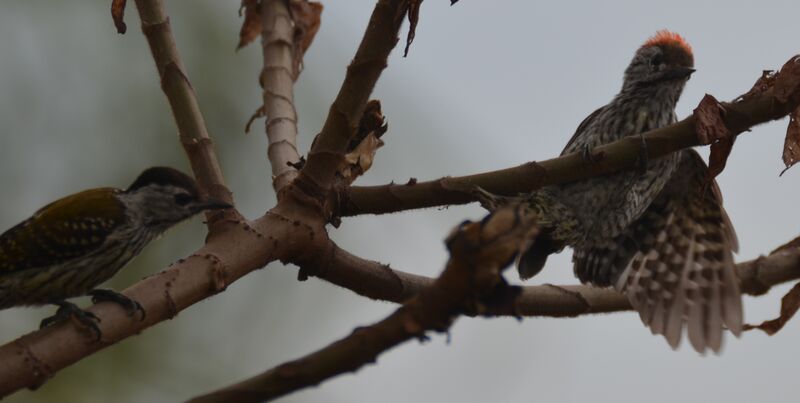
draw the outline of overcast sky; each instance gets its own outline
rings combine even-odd
[[[590,2],[462,1],[451,8],[447,0],[428,0],[423,4],[416,39],[407,58],[396,48],[373,96],[380,99],[390,127],[374,166],[359,184],[378,184],[483,172],[556,156],[584,116],[613,98],[634,50],[657,30],[667,28],[681,33],[693,46],[697,68],[678,106],[678,116],[687,117],[706,92],[727,101],[746,91],[764,69],[776,69],[800,50],[797,2],[771,1],[768,6],[750,1]],[[571,319],[460,319],[451,330],[451,343],[438,334],[425,344],[409,342],[382,355],[376,364],[284,398],[285,402],[528,401],[563,402],[794,401],[800,322],[792,321],[775,337],[751,332],[738,339],[727,337],[722,355],[699,356],[686,343],[674,352],[661,337],[652,336],[633,312]],[[0,4],[0,188],[0,228],[9,228],[52,199],[85,188],[104,185],[124,187],[147,165],[166,164],[188,170],[131,1],[127,15],[128,35],[115,35],[106,4],[91,1],[44,3],[15,0]],[[396,306],[365,299],[319,280],[296,282],[296,268],[275,264],[245,277],[222,294],[189,309],[175,318],[63,371],[38,392],[21,392],[9,401],[42,401],[73,396],[82,401],[175,401],[222,386],[317,349],[389,314]],[[257,80],[261,59],[258,43],[234,54],[239,23],[237,0],[169,1],[174,33],[241,211],[255,218],[273,204],[262,124],[245,137],[241,128],[261,100]],[[719,182],[742,249],[736,260],[752,259],[799,235],[794,213],[800,196],[799,167],[778,178],[786,120],[760,126],[739,138]],[[475,205],[380,216],[347,218],[332,237],[350,252],[414,273],[436,276],[448,258],[441,240],[463,219],[479,219],[484,213]],[[296,88],[303,151],[318,132],[368,20],[374,1],[325,2],[322,26],[305,59],[306,68]],[[113,283],[121,289],[194,250],[202,241],[203,225],[197,219],[167,233]],[[0,342],[6,342],[34,328],[52,309],[10,309],[0,312]],[[774,317],[787,284],[759,298],[745,298],[746,320],[751,323]],[[568,251],[550,260],[543,273],[529,283],[575,283]]]

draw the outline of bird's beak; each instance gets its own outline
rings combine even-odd
[[[232,208],[233,206],[226,202],[216,199],[210,197],[196,204],[197,211],[210,210],[214,210]]]
[[[689,67],[679,66],[675,66],[667,69],[663,72],[663,79],[665,80],[680,79],[687,78],[697,70]]]

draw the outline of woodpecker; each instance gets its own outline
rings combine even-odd
[[[139,303],[112,290],[94,288],[113,276],[143,249],[146,244],[174,225],[204,210],[231,208],[229,204],[209,198],[202,197],[194,180],[182,172],[166,167],[154,167],[144,170],[127,189],[105,188],[89,189],[57,200],[40,209],[29,218],[0,235],[0,309],[21,306],[56,304],[59,308],[56,315],[43,319],[41,328],[73,316],[91,329],[100,339],[99,319],[66,299],[90,294],[94,302],[111,301],[122,305],[131,317],[139,310],[144,318],[144,311]]]
[[[684,150],[653,161],[646,161],[644,148],[639,169],[540,189],[526,198],[531,210],[540,217],[541,236],[518,260],[519,275],[524,279],[539,273],[548,256],[568,245],[573,248],[574,272],[581,282],[603,287],[612,286],[625,294],[644,322],[654,334],[662,334],[673,348],[678,347],[685,324],[691,345],[701,354],[708,348],[717,353],[721,347],[723,326],[738,336],[742,329],[742,309],[740,292],[732,255],[738,248],[735,232],[722,205],[722,198],[716,183],[706,183],[707,166],[695,150]],[[561,154],[580,152],[590,161],[599,157],[592,154],[592,148],[629,136],[634,136],[678,121],[674,109],[687,80],[694,71],[693,50],[680,35],[662,29],[646,41],[636,52],[625,72],[621,91],[606,105],[596,110],[581,123]]]

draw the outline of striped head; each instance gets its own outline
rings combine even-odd
[[[230,204],[209,198],[202,197],[194,180],[186,174],[168,167],[152,167],[142,172],[134,182],[125,190],[118,194],[118,199],[124,204],[127,215],[135,224],[162,231],[202,211],[207,210],[230,208]]]
[[[694,71],[694,61],[692,49],[683,37],[676,33],[665,30],[661,30],[645,42],[637,51],[625,72],[623,90],[636,91],[645,88],[668,88],[676,91],[678,96],[689,77]]]

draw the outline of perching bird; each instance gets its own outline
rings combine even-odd
[[[91,295],[94,301],[112,301],[120,304],[132,315],[139,311],[144,312],[137,302],[111,290],[94,288],[115,274],[143,249],[145,245],[172,226],[204,210],[230,208],[229,204],[201,196],[193,179],[179,171],[166,167],[155,167],[144,170],[128,189],[103,188],[90,189],[68,196],[46,205],[29,218],[0,235],[0,308],[54,304],[59,306],[56,315],[42,320],[42,327],[73,315],[100,336],[96,316],[65,300],[78,296]]]
[[[734,230],[722,206],[722,200],[716,183],[705,183],[707,167],[695,150],[684,150],[653,161],[642,160],[642,168],[545,188],[531,194],[528,200],[531,210],[541,217],[542,235],[519,259],[518,268],[523,279],[533,276],[542,268],[548,255],[568,245],[574,248],[574,271],[579,280],[598,286],[612,286],[624,293],[654,334],[663,334],[673,348],[678,347],[685,322],[688,329],[688,338],[695,349],[702,353],[707,347],[716,352],[721,348],[723,326],[738,336],[742,329],[742,305],[732,254],[738,247]],[[629,136],[633,136],[676,122],[675,107],[686,82],[694,70],[692,49],[682,37],[669,31],[659,31],[638,49],[625,72],[622,89],[609,103],[595,111],[582,122],[562,153],[582,152],[589,159],[593,148]]]

